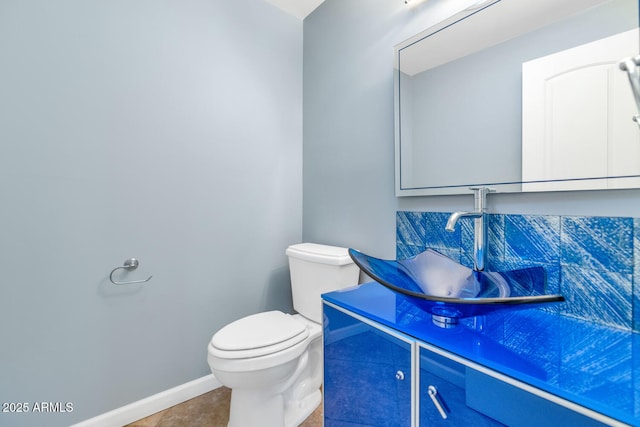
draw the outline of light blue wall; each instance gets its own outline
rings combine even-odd
[[[0,426],[66,426],[211,373],[206,362],[207,344],[215,330],[240,316],[272,308],[291,310],[286,247],[302,240],[302,22],[261,0],[208,1],[127,0],[96,1],[0,0],[0,263],[2,270],[0,305],[0,402],[72,402],[72,414],[0,414]],[[148,284],[116,287],[108,281],[109,272],[131,256],[140,259],[141,267],[124,278],[154,277]]]
[[[454,2],[431,0],[414,9],[409,8],[401,1],[365,0],[326,0],[304,23],[304,194],[303,239],[350,246],[380,257],[395,258],[395,214],[397,210],[446,212],[472,209],[472,196],[448,196],[395,198],[394,193],[393,151],[394,143],[393,96],[393,46],[428,27],[447,15],[447,7]],[[498,194],[489,196],[489,211],[496,213],[604,216],[640,216],[640,190],[618,190],[618,191],[526,194]]]

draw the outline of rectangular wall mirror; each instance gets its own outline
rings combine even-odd
[[[396,196],[468,194],[471,186],[487,185],[499,192],[558,191],[622,188],[640,188],[640,126],[632,118],[639,113],[627,73],[620,69],[619,61],[640,54],[639,15],[638,0],[540,0],[524,2],[520,0],[490,0],[473,9],[468,9],[396,46],[395,82],[396,168]]]

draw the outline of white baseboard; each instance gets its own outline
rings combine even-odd
[[[71,427],[104,427],[123,426],[203,394],[222,386],[222,384],[211,374],[189,382],[140,400],[76,424]]]

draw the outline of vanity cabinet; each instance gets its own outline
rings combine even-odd
[[[494,426],[533,427],[602,426],[606,425],[573,410],[577,406],[463,358],[330,303],[324,302],[324,414],[326,427],[389,426],[434,426],[487,427]]]

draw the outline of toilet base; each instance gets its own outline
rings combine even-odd
[[[298,427],[319,405],[322,398],[320,388],[299,401],[284,402],[283,394],[279,393],[268,397],[262,393],[247,389],[232,389],[231,398],[230,415],[228,427]]]
[[[286,405],[285,416],[285,427],[297,427],[307,418],[311,415],[320,404],[322,399],[322,394],[319,388],[300,402],[292,402]]]

